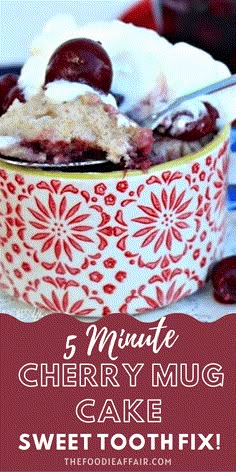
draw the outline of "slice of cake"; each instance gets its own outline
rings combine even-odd
[[[0,119],[0,153],[5,156],[9,156],[28,161],[57,164],[83,160],[105,159],[126,168],[146,168],[150,166],[149,156],[153,145],[152,130],[141,128],[135,123],[123,115],[113,106],[103,102],[97,94],[88,93],[68,102],[57,103],[47,98],[43,90],[23,104],[16,99]]]

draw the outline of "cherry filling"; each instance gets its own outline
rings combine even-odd
[[[20,143],[21,146],[29,150],[29,159],[35,162],[45,162],[53,164],[67,163],[93,160],[106,160],[107,156],[107,152],[92,144],[79,139],[74,139],[69,143],[61,140],[53,143],[49,140],[40,139],[28,141],[23,139]],[[151,130],[141,129],[134,141],[132,149],[129,154],[130,160],[128,164],[128,168],[133,169],[140,169],[144,170],[150,167],[151,163],[149,159],[150,150],[152,145],[152,141]],[[120,162],[114,165],[114,168],[125,168],[127,164],[124,158],[121,158]]]
[[[214,296],[216,300],[222,303],[227,304],[236,303],[236,254],[235,256],[231,256],[223,259],[214,266],[211,275],[212,282],[214,290]]]
[[[35,140],[31,141],[23,140],[21,142],[21,146],[30,149],[35,156],[35,161],[37,161],[37,154],[39,157],[39,162],[42,162],[41,154],[46,155],[46,162],[51,163],[61,163],[59,162],[68,163],[74,161],[95,159],[105,159],[106,155],[106,152],[102,150],[92,146],[85,142],[79,139],[74,139],[69,143],[62,141],[58,141],[53,143],[48,140]]]

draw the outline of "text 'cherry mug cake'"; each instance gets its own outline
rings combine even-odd
[[[54,17],[33,42],[30,56],[18,77],[8,75],[0,78],[0,151],[1,155],[0,174],[1,211],[0,216],[0,286],[10,294],[34,306],[53,312],[62,312],[74,315],[99,317],[111,313],[138,314],[170,304],[192,293],[204,284],[209,268],[222,256],[225,225],[225,201],[227,181],[229,128],[225,116],[226,103],[207,96],[194,100],[162,119],[154,131],[139,125],[150,113],[160,110],[174,98],[231,75],[226,66],[214,60],[206,53],[184,43],[172,45],[153,31],[116,21],[91,24],[78,28],[71,16]],[[190,58],[193,65],[188,74]],[[143,53],[138,47],[143,44]]]

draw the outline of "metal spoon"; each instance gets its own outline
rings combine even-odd
[[[25,167],[35,168],[39,168],[47,170],[71,170],[79,168],[83,168],[87,167],[98,166],[111,163],[106,159],[79,161],[64,162],[58,163],[43,162],[29,161],[9,156],[5,157],[2,155],[0,155],[0,162],[8,163],[8,164],[20,166]]]
[[[222,90],[236,85],[236,74],[234,74],[229,77],[215,83],[211,84],[196,91],[179,97],[175,100],[169,104],[158,113],[154,113],[145,118],[143,121],[139,122],[140,126],[152,129],[153,131],[159,123],[161,118],[170,113],[181,105],[185,102],[192,99],[200,96],[212,94],[216,92],[222,91]],[[236,110],[235,115],[236,117]],[[236,108],[236,102],[235,105]]]
[[[139,123],[140,126],[154,130],[160,122],[161,118],[170,113],[186,101],[204,95],[211,94],[236,85],[236,74],[234,74],[229,77],[220,81],[200,89],[192,93],[179,97],[159,112],[152,114]],[[102,170],[114,170],[114,165],[109,161],[105,159],[94,160],[84,160],[74,161],[67,163],[59,163],[41,162],[43,163],[23,160],[12,157],[4,157],[0,155],[0,161],[11,164],[14,164],[19,166],[39,168],[47,170],[74,170],[80,169],[84,171],[93,171],[100,170],[100,165],[105,166]],[[232,111],[235,115],[228,118],[229,123],[236,117],[236,102],[233,106]]]

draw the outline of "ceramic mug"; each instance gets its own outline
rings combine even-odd
[[[204,284],[210,266],[222,256],[225,227],[227,172],[229,160],[229,128],[227,125],[213,141],[199,152],[171,162],[151,167],[147,173],[137,171],[102,173],[80,173],[58,172],[29,169],[1,163],[0,172],[0,287],[11,295],[36,307],[52,312],[62,312],[77,316],[98,317],[112,313],[138,314],[170,304],[194,292]]]

